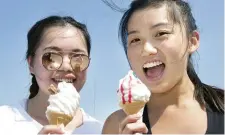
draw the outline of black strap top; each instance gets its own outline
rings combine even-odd
[[[207,108],[207,129],[206,134],[224,134],[224,114],[216,112],[210,111]],[[146,134],[152,134],[151,130],[151,126],[149,122],[148,114],[147,110],[147,106],[145,106],[143,114],[143,121],[146,125],[148,129],[148,133]]]

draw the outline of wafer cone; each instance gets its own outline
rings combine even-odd
[[[49,124],[54,125],[59,125],[64,124],[65,127],[71,120],[72,122],[73,117],[72,116],[57,112],[49,111],[48,114],[48,118]],[[50,85],[49,89],[47,90],[52,94],[56,94],[60,91],[57,90],[54,85]]]
[[[139,101],[135,101],[131,103],[124,103],[126,104],[120,103],[120,106],[124,111],[127,115],[130,115],[138,113],[143,109],[146,103],[147,102]]]
[[[52,84],[51,84],[48,89],[48,90],[50,93],[50,94],[54,95],[52,94],[56,94],[60,91]]]
[[[71,122],[73,118],[73,117],[68,115],[56,112],[52,112],[54,111],[50,112],[49,111],[48,118],[49,124],[54,125],[59,125],[64,124],[65,127],[69,122]]]

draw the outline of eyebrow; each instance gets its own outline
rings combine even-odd
[[[161,22],[163,23],[158,23],[152,26],[150,29],[152,29],[162,26],[171,26],[171,24],[167,23],[165,23]]]
[[[54,46],[50,46],[52,47],[47,47],[43,50],[45,51],[46,50],[50,50],[63,51],[62,49]],[[80,52],[85,53],[85,51],[80,49],[72,49],[71,52]]]
[[[170,26],[170,24],[168,23],[158,23],[154,25],[149,29],[153,29],[161,26]],[[137,33],[141,33],[140,32],[136,30],[131,30],[133,31],[129,31],[128,34],[129,35]]]
[[[137,33],[141,33],[139,31],[135,30],[128,32],[128,36],[129,35]]]

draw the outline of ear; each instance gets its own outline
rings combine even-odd
[[[189,49],[188,50],[190,54],[195,52],[199,47],[199,41],[200,43],[199,38],[199,32],[195,30],[196,31],[193,31],[190,37],[189,42]]]
[[[31,74],[35,73],[32,71],[34,71],[33,66],[33,57],[29,56],[27,59],[27,62],[29,66],[29,70]]]

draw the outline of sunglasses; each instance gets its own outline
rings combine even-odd
[[[42,57],[42,63],[45,68],[50,71],[54,71],[59,69],[61,66],[63,62],[63,55],[61,53],[51,52],[46,52],[48,53],[44,53]],[[74,72],[80,72],[86,70],[88,67],[90,62],[90,58],[87,55],[83,54],[74,54],[69,56],[70,62],[70,64]]]

